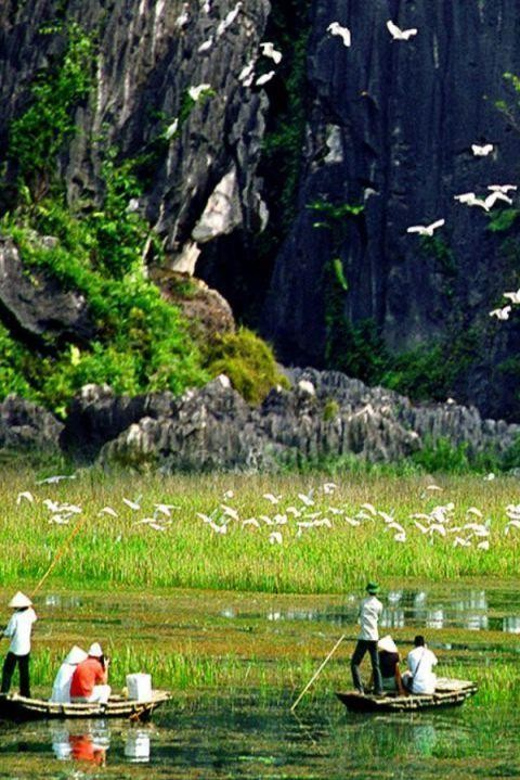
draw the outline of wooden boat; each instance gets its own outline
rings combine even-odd
[[[437,678],[436,687],[434,694],[419,694],[401,695],[397,693],[388,692],[381,696],[366,693],[362,694],[355,691],[345,692],[337,692],[336,695],[348,710],[355,712],[393,712],[414,711],[420,709],[461,705],[465,700],[476,693],[478,689],[476,684],[469,681],[446,678]]]
[[[62,719],[123,718],[138,721],[143,721],[149,719],[156,708],[171,698],[169,692],[157,690],[152,692],[152,696],[149,700],[143,701],[131,700],[119,695],[112,695],[106,704],[82,702],[76,703],[56,703],[41,699],[28,698],[15,694],[0,695],[0,719],[7,719],[19,721],[45,719]]]

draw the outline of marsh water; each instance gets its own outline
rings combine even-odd
[[[520,715],[512,705],[495,703],[492,710],[476,697],[458,708],[409,714],[369,715],[349,714],[334,696],[327,669],[294,714],[289,709],[301,686],[288,676],[287,683],[257,690],[246,679],[229,688],[206,686],[203,690],[178,692],[148,725],[105,720],[24,724],[0,723],[0,778],[18,779],[147,778],[356,778],[502,778],[520,777]],[[348,657],[354,641],[357,595],[310,597],[171,591],[145,598],[139,593],[91,594],[56,591],[44,595],[37,606],[41,621],[33,653],[50,644],[110,637],[116,660],[118,645],[124,642],[169,643],[217,659],[234,648],[245,667],[253,662],[273,669],[282,655],[289,666],[311,646],[316,648],[308,668],[316,668],[340,629],[348,634],[342,656],[334,660],[335,679],[344,668],[345,687],[349,687]],[[493,663],[499,676],[501,664],[515,662],[520,645],[520,593],[510,585],[483,583],[431,587],[424,583],[385,592],[383,626],[406,645],[418,631],[426,633],[431,646],[447,664],[454,658],[473,667]]]

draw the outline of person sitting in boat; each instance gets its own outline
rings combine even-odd
[[[359,612],[359,620],[361,628],[355,649],[351,659],[351,669],[354,686],[359,693],[364,693],[360,670],[360,664],[367,651],[370,654],[375,691],[375,695],[383,695],[383,686],[377,648],[377,643],[379,638],[378,629],[378,623],[379,617],[383,610],[383,606],[376,596],[379,591],[379,586],[373,582],[368,582],[366,589],[368,596],[362,600]]]
[[[396,691],[401,695],[405,695],[405,690],[402,683],[400,668],[400,655],[394,641],[390,635],[387,635],[378,641],[378,651],[383,687],[384,691]]]
[[[109,661],[105,658],[100,643],[94,642],[88,650],[88,655],[87,659],[78,664],[72,676],[70,691],[71,702],[107,703],[111,692],[111,687],[107,684],[108,676],[108,669]]]
[[[408,670],[402,676],[402,681],[404,686],[410,693],[417,694],[431,694],[435,692],[436,680],[436,676],[432,669],[438,662],[436,657],[433,652],[429,650],[422,635],[417,635],[414,640],[414,649],[408,654],[407,659]]]
[[[31,636],[33,623],[37,620],[37,616],[28,597],[19,591],[15,595],[9,603],[9,607],[15,610],[3,634],[11,639],[9,649],[3,665],[1,688],[1,694],[9,693],[13,673],[18,663],[19,670],[20,684],[19,688],[21,696],[30,698],[30,682],[29,665],[31,645]]]
[[[72,677],[79,663],[85,661],[88,657],[86,652],[76,645],[74,645],[64,660],[59,669],[53,684],[52,693],[50,699],[51,702],[60,703],[69,703],[71,700],[70,693]]]

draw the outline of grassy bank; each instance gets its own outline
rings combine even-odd
[[[0,577],[4,586],[24,584],[28,590],[42,577],[57,555],[61,554],[50,581],[69,587],[157,588],[174,587],[297,593],[342,593],[346,586],[362,586],[368,575],[387,583],[410,577],[440,580],[458,577],[516,576],[520,535],[514,519],[520,492],[516,478],[499,478],[488,482],[481,476],[440,478],[436,481],[428,477],[344,477],[334,485],[319,477],[263,477],[226,476],[110,478],[86,472],[54,484],[38,484],[31,473],[6,472],[0,491],[1,520],[0,541],[9,554],[0,560]],[[66,539],[76,531],[69,547]]]

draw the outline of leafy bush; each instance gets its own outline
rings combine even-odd
[[[206,357],[206,366],[209,373],[214,377],[222,373],[228,376],[236,390],[251,404],[256,404],[260,403],[272,387],[278,384],[287,387],[289,383],[286,377],[279,372],[272,349],[254,333],[246,328],[240,328],[237,333],[226,334],[217,336],[210,345]]]

